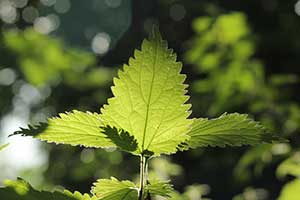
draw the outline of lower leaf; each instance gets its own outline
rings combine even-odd
[[[120,181],[113,177],[110,179],[99,179],[95,184],[94,182],[94,187],[92,187],[92,194],[96,196],[99,200],[136,200],[138,197],[138,188],[133,182],[129,181]]]

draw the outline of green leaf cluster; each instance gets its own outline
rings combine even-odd
[[[255,45],[250,28],[247,22],[247,18],[245,14],[241,12],[232,12],[217,16],[206,16],[196,18],[193,22],[193,28],[195,35],[189,42],[190,46],[189,50],[185,53],[185,60],[194,66],[195,72],[198,76],[204,77],[193,82],[192,88],[196,93],[201,94],[202,99],[208,96],[210,100],[206,102],[202,102],[204,109],[212,115],[226,111],[233,108],[233,105],[239,105],[243,102],[247,102],[250,100],[249,95],[254,96],[262,90],[259,86],[263,84],[264,78],[264,71],[262,63],[258,60],[253,58],[255,51]]]
[[[39,33],[30,28],[23,31],[17,31],[13,30],[3,32],[3,42],[7,49],[12,52],[16,57],[16,61],[20,69],[27,81],[31,84],[36,86],[53,85],[57,84],[62,79],[67,85],[81,89],[82,88],[99,87],[107,83],[111,79],[112,73],[110,69],[102,67],[95,69],[96,61],[93,55],[89,52],[73,48],[67,48],[65,44],[61,40],[55,39]]]

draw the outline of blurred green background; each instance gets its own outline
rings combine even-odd
[[[187,74],[194,116],[209,117],[216,117],[225,112],[234,112],[247,113],[273,131],[288,139],[290,143],[237,148],[214,148],[198,149],[152,160],[150,175],[156,175],[163,179],[171,179],[178,193],[174,199],[189,200],[207,199],[262,200],[296,200],[300,198],[300,83],[300,1],[260,0],[229,1],[207,0],[91,0],[85,1],[73,0],[0,0],[0,144],[11,143],[0,154],[0,181],[22,177],[36,188],[50,190],[64,188],[88,193],[93,182],[99,178],[137,179],[138,167],[138,158],[114,150],[88,149],[43,143],[29,138],[14,137],[6,138],[9,134],[30,122],[34,124],[58,113],[74,109],[94,111],[98,112],[108,97],[112,96],[110,86],[118,68],[128,61],[134,50],[148,34],[152,24],[159,24],[163,36],[178,55],[178,59],[184,63],[183,72]]]

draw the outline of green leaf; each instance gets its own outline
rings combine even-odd
[[[70,197],[75,198],[77,200],[97,200],[99,199],[95,196],[92,196],[92,197],[88,194],[84,193],[86,194],[81,194],[80,192],[76,191],[73,193],[68,190],[64,190],[64,194],[65,194]]]
[[[276,174],[277,176],[281,178],[287,175],[291,175],[297,177],[299,177],[300,173],[300,152],[296,152],[290,157],[281,163],[277,169]]]
[[[146,186],[146,194],[150,193],[151,196],[159,195],[160,196],[166,197],[170,197],[170,194],[174,191],[172,187],[173,186],[169,184],[169,181],[151,180],[150,180],[148,184]]]
[[[99,179],[95,184],[94,182],[94,187],[92,187],[92,194],[96,196],[99,200],[136,200],[138,196],[138,189],[136,185],[132,182],[128,181],[120,181],[115,178],[112,177],[111,179]]]
[[[122,129],[120,130],[114,127],[106,126],[107,127],[102,127],[103,131],[102,133],[106,135],[107,137],[108,138],[121,149],[128,152],[132,152],[136,151],[138,145],[136,139],[127,132]]]
[[[41,140],[49,142],[53,142],[63,144],[78,145],[82,145],[86,147],[104,147],[102,148],[111,147],[117,147],[106,135],[102,133],[103,130],[99,127],[103,125],[100,118],[100,114],[88,112],[83,112],[74,110],[73,112],[61,113],[58,117],[50,118],[47,123],[43,123],[37,126],[31,126],[27,129],[23,129],[22,127],[20,131],[15,132],[15,134],[20,134],[26,136],[32,136]]]
[[[285,185],[281,192],[280,196],[279,196],[278,200],[299,200],[300,183],[300,179],[298,178]]]
[[[167,47],[167,43],[163,41],[158,31],[154,30],[150,36],[149,40],[143,40],[141,51],[136,49],[133,57],[129,61],[129,65],[124,65],[123,69],[118,72],[118,78],[114,78],[114,85],[112,89],[114,96],[108,100],[108,104],[101,109],[102,114],[101,117],[106,124],[126,131],[136,138],[138,145],[137,153],[141,154],[146,151],[151,152],[157,155],[164,153],[168,154],[176,152],[176,148],[179,143],[188,139],[187,132],[192,121],[187,119],[190,113],[191,104],[185,104],[189,98],[186,94],[187,85],[184,84],[186,76],[180,73],[182,66],[181,62],[176,62],[176,55]]]
[[[215,147],[235,146],[248,145],[255,145],[260,144],[263,142],[271,142],[278,139],[273,135],[268,133],[264,127],[257,122],[249,118],[248,119],[248,115],[235,113],[231,114],[227,114],[225,113],[219,117],[211,120],[204,118],[194,119],[192,126],[192,128],[188,134],[190,138],[186,143],[189,148],[193,148],[210,146]]]
[[[5,144],[0,146],[0,151],[1,151],[6,148],[9,144],[10,143]]]
[[[90,198],[86,195],[79,197],[77,192],[75,196],[70,194],[68,195],[61,192],[55,191],[57,192],[38,191],[31,187],[28,183],[23,180],[19,178],[17,181],[7,180],[4,182],[5,188],[0,188],[0,195],[1,199],[10,200],[97,200],[94,198]]]

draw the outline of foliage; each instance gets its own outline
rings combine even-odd
[[[234,168],[234,175],[237,185],[255,184],[257,180],[265,182],[266,170],[270,172],[269,177],[272,177],[270,170],[274,169],[278,163],[296,152],[299,147],[299,143],[297,141],[299,129],[299,106],[298,99],[293,91],[295,85],[299,83],[299,76],[295,74],[281,73],[270,73],[270,66],[264,65],[258,58],[255,46],[256,39],[247,22],[245,14],[241,12],[233,12],[226,14],[221,14],[217,16],[201,17],[195,19],[193,23],[193,28],[196,34],[189,42],[190,48],[185,55],[186,60],[194,66],[194,71],[197,77],[205,77],[195,81],[193,85],[193,92],[204,100],[197,108],[201,112],[206,112],[210,115],[231,110],[241,109],[253,115],[262,122],[263,125],[269,128],[271,132],[276,132],[287,136],[292,141],[288,144],[264,144],[252,147],[247,151],[243,155],[240,160]],[[265,184],[266,190],[274,191],[268,186],[271,184]],[[233,26],[237,26],[242,27],[233,32]],[[278,194],[271,192],[271,198],[275,198]]]
[[[261,143],[261,141],[270,142],[274,139],[272,134],[268,134],[264,127],[258,123],[250,119],[249,119],[247,115],[241,115],[237,113],[229,114],[225,113],[218,118],[208,120],[207,118],[203,118],[195,119],[192,125],[191,129],[188,134],[190,136],[190,140],[187,141],[189,147],[193,148],[200,147],[210,146],[217,147],[215,146],[225,147],[226,145],[231,146],[238,146],[250,144],[251,145],[256,145]]]
[[[281,192],[280,197],[279,195],[279,200],[297,200],[299,198],[300,184],[300,180],[298,179],[296,179],[292,181],[285,186]]]
[[[187,51],[185,55],[187,62],[195,65],[196,73],[201,74],[205,74],[207,78],[203,78],[194,82],[192,86],[196,93],[205,94],[209,94],[213,102],[212,106],[208,106],[208,113],[213,114],[223,112],[229,109],[233,106],[249,100],[249,96],[256,95],[257,89],[263,80],[263,68],[259,61],[252,58],[254,51],[254,46],[250,34],[251,33],[247,24],[246,17],[243,13],[235,12],[222,15],[216,18],[207,16],[198,18],[193,21],[193,28],[196,34],[190,42],[191,48]],[[239,27],[237,30],[235,27]]]
[[[99,199],[109,200],[120,199],[126,200],[137,199],[138,195],[138,188],[133,182],[127,181],[120,181],[115,178],[112,177],[111,179],[103,179],[97,180],[99,181],[95,183],[93,188],[92,189],[92,193]]]
[[[52,199],[59,200],[95,200],[95,198],[91,198],[87,193],[83,195],[78,192],[75,192],[74,194],[69,191],[60,192],[56,191],[57,192],[38,191],[32,188],[28,183],[21,179],[19,179],[15,181],[8,180],[3,184],[7,187],[5,188],[0,188],[0,196],[5,198],[9,200],[20,200],[18,199],[27,200],[37,200],[41,199],[46,200],[54,200]]]
[[[82,145],[88,147],[115,147],[115,145],[109,140],[106,137],[102,132],[100,127],[104,125],[100,120],[100,115],[96,113],[74,111],[65,114],[61,114],[57,117],[49,119],[47,123],[40,124],[38,127],[29,126],[29,129],[23,129],[15,134],[20,134],[29,136],[33,136],[40,139],[50,142],[60,143],[74,145]]]
[[[192,116],[206,116],[210,119],[225,112],[236,112],[247,113],[259,121],[272,132],[282,135],[290,140],[290,144],[266,144],[250,147],[220,149],[216,148],[199,148],[159,159],[154,159],[149,163],[150,173],[156,170],[156,175],[165,180],[171,179],[176,189],[184,191],[184,185],[196,183],[207,183],[212,189],[209,196],[213,199],[231,199],[235,194],[243,192],[244,197],[253,196],[255,192],[265,191],[271,199],[276,199],[282,187],[291,177],[274,176],[278,164],[294,155],[299,149],[299,71],[297,67],[299,63],[299,3],[276,0],[272,1],[258,1],[246,0],[242,2],[202,1],[187,0],[183,1],[164,0],[152,1],[132,1],[132,12],[128,5],[131,0],[91,2],[87,3],[67,0],[60,1],[32,0],[24,1],[6,0],[1,2],[0,27],[0,95],[0,140],[20,125],[15,125],[15,117],[24,121],[38,122],[65,110],[89,110],[96,113],[110,94],[108,86],[115,68],[125,61],[147,32],[152,22],[163,24],[162,31],[180,58],[187,60],[185,53],[195,49],[207,41],[198,42],[206,31],[218,36],[210,41],[209,46],[196,62],[191,62],[182,69],[188,76],[187,82],[192,86],[188,91],[194,106]],[[107,178],[112,175],[125,180],[136,179],[136,158],[114,148],[103,150],[52,144],[42,145],[40,150],[47,153],[47,164],[41,168],[26,169],[13,174],[14,177],[20,176],[29,181],[35,186],[51,188],[55,185],[62,185],[73,190],[87,191],[94,180],[100,177]],[[31,80],[30,74],[25,76],[22,59],[37,49],[41,51],[30,55],[30,60],[39,61],[52,42],[61,44],[55,49],[69,59],[70,45],[87,44],[79,47],[78,53],[88,55],[95,61],[76,76],[77,64],[71,61],[62,71],[57,65],[61,60],[45,59],[32,76],[44,77],[46,73],[42,70],[45,66],[54,68],[58,72],[49,74],[41,91]],[[32,162],[26,155],[15,161],[12,156],[6,157],[11,151],[15,153],[19,148],[26,149],[25,145],[19,145],[15,152],[12,147],[1,152],[0,180],[10,174],[5,172],[21,166],[20,160],[26,159],[25,165]],[[91,46],[92,38],[102,32],[110,36],[109,50],[107,54],[97,56],[87,52]],[[243,54],[245,48],[238,52],[236,46],[241,41],[247,43],[253,54],[242,62],[237,62],[241,58],[232,56]],[[14,35],[11,40],[20,41],[19,45],[32,43],[32,47],[17,52],[15,47],[10,46],[11,41],[4,40],[8,31]],[[202,58],[206,63],[215,62],[214,74],[201,69]],[[21,40],[28,28],[35,34],[42,36],[35,40]],[[245,66],[255,60],[260,66],[255,73],[248,73]],[[29,85],[34,90],[38,89],[43,98],[32,97],[26,89]],[[58,30],[48,35],[34,32],[42,30],[39,24],[43,24],[42,29]],[[217,86],[202,92],[202,87],[206,86],[204,80]],[[69,3],[71,7],[66,13],[56,12]],[[206,59],[211,54],[219,53],[226,54],[215,59]],[[241,65],[234,70],[227,60],[232,60]],[[8,23],[4,17],[13,17],[17,11],[16,20]],[[288,172],[291,163],[283,168],[286,174],[297,172]],[[33,21],[27,22],[26,18],[29,10]],[[123,138],[112,132],[112,136],[118,141]],[[206,26],[196,21],[207,18]],[[227,71],[232,71],[231,77],[223,78]],[[16,142],[23,141],[18,138],[10,138]],[[72,81],[67,80],[68,74],[72,75]],[[34,99],[34,103],[28,103],[28,99]],[[117,130],[126,135],[127,131]],[[242,37],[236,41],[231,38]],[[225,48],[214,48],[222,45]],[[121,16],[122,20],[114,20]],[[122,170],[118,167],[122,162]],[[128,24],[123,26],[126,19]],[[39,184],[35,183],[38,178]],[[123,14],[119,15],[121,9]],[[80,63],[85,63],[76,59]]]
[[[286,184],[281,191],[281,193],[279,197],[279,200],[296,200],[298,197],[299,199],[300,183],[299,177],[300,173],[300,152],[298,151],[293,154],[288,158],[281,163],[277,169],[277,175],[280,179],[288,175],[290,175],[294,177],[294,179]]]
[[[148,164],[149,158],[163,154],[175,153],[180,145],[184,145],[186,149],[207,146],[223,146],[228,145],[239,146],[243,144],[257,144],[263,142],[270,142],[277,140],[255,121],[248,119],[246,115],[234,114],[225,114],[216,119],[188,119],[191,105],[185,103],[188,99],[186,92],[187,85],[183,84],[185,76],[180,73],[182,64],[176,61],[176,57],[167,47],[167,43],[163,41],[157,29],[153,29],[148,40],[144,40],[141,51],[135,51],[135,58],[129,60],[129,66],[125,65],[123,71],[119,71],[118,78],[114,79],[114,85],[112,89],[114,96],[108,100],[108,105],[104,105],[101,110],[101,114],[76,111],[70,113],[62,114],[57,118],[50,118],[48,122],[37,127],[30,126],[15,133],[27,136],[32,136],[49,142],[64,143],[74,145],[83,145],[89,147],[119,147],[141,157],[140,182],[139,188],[129,181],[119,181],[115,178],[109,179],[100,179],[95,185],[91,192],[99,199],[145,199],[149,195],[158,195],[167,196],[171,191],[171,186],[167,183],[156,181],[147,180]],[[137,143],[136,148],[127,148]],[[239,135],[238,139],[231,135]],[[123,137],[127,138],[121,141]]]
[[[176,57],[167,46],[166,42],[162,41],[161,37],[157,31],[148,39],[143,42],[141,51],[135,51],[134,58],[129,60],[129,66],[124,65],[123,71],[118,71],[119,78],[115,78],[112,90],[114,97],[108,100],[108,105],[103,106],[101,117],[105,123],[113,127],[124,129],[135,137],[138,143],[137,153],[142,154],[146,151],[150,151],[157,155],[164,153],[174,153],[179,143],[188,138],[185,134],[192,121],[186,118],[190,115],[190,104],[185,104],[189,97],[185,95],[187,86],[183,84],[185,79],[185,75],[180,74],[182,64],[176,61]]]
[[[23,31],[14,31],[14,30],[5,32],[3,36],[3,43],[6,45],[7,49],[15,53],[17,57],[17,62],[24,76],[29,83],[38,86],[44,86],[47,84],[56,85],[62,78],[67,85],[74,86],[78,88],[86,88],[100,86],[107,82],[111,77],[111,70],[107,68],[93,68],[96,64],[95,58],[91,53],[81,50],[73,48],[66,48],[63,42],[57,39],[46,36],[37,32],[30,28]]]

